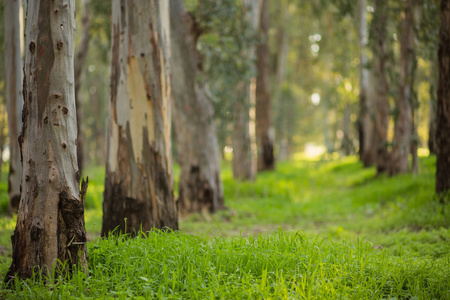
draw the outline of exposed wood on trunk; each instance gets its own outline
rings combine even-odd
[[[250,115],[251,101],[255,96],[255,90],[251,88],[252,79],[238,83],[235,88],[236,99],[233,108],[233,134],[232,138],[233,150],[233,175],[235,179],[242,180],[254,180],[256,172],[254,168],[255,160],[255,156],[252,149],[252,141],[250,133]],[[257,31],[259,24],[259,0],[242,0],[246,10],[246,19],[251,28]],[[256,53],[255,47],[250,47],[244,50],[244,55],[250,60],[254,60]]]
[[[82,35],[80,43],[78,46],[75,57],[75,95],[77,111],[77,121],[78,126],[77,145],[77,156],[80,172],[82,173],[85,161],[85,141],[82,123],[83,117],[83,111],[81,106],[81,102],[79,94],[81,83],[81,75],[84,68],[88,53],[90,38],[90,34],[91,22],[89,6],[90,0],[82,0],[83,9],[82,18]]]
[[[103,222],[102,235],[106,235],[117,227],[119,231],[135,234],[140,230],[147,231],[153,228],[178,228],[177,212],[173,194],[173,181],[170,134],[171,126],[171,82],[169,62],[170,48],[169,2],[165,1],[129,1],[113,0],[112,5],[112,53],[110,117],[107,138],[107,156],[103,212]]]
[[[4,2],[5,32],[5,50],[6,96],[8,116],[8,128],[10,144],[9,146],[10,154],[10,167],[8,180],[9,206],[10,213],[16,213],[18,209],[20,200],[20,187],[22,176],[22,168],[20,158],[20,152],[18,140],[21,126],[21,119],[23,102],[22,87],[22,80],[23,76],[22,71],[21,42],[23,38],[23,32],[21,26],[20,18],[21,0],[9,0]]]
[[[413,123],[412,119],[413,113],[413,87],[416,59],[415,55],[414,26],[414,16],[416,0],[407,0],[404,19],[402,21],[402,28],[400,46],[400,89],[399,94],[396,99],[396,105],[397,111],[395,123],[394,134],[392,145],[392,151],[390,155],[389,174],[392,175],[409,172],[409,160],[410,146],[413,129]]]
[[[374,147],[376,150],[376,162],[377,174],[386,172],[389,164],[389,158],[387,144],[388,144],[387,139],[389,115],[390,108],[389,101],[389,89],[388,76],[386,66],[388,57],[387,46],[387,7],[388,1],[384,0],[375,0],[375,13],[373,22],[375,22],[374,28],[376,41],[375,46],[375,56],[374,54],[375,66],[376,94],[375,107],[375,125],[376,143]]]
[[[215,129],[213,105],[207,97],[203,86],[198,79],[201,75],[199,56],[196,46],[198,35],[198,28],[192,16],[186,12],[181,0],[170,0],[170,6],[171,16],[170,20],[171,32],[171,60],[172,72],[177,75],[172,77],[173,108],[174,123],[177,141],[178,157],[181,169],[179,188],[178,206],[181,213],[199,212],[206,210],[213,212],[223,208],[223,189],[220,174],[220,156]]]
[[[436,180],[436,193],[444,195],[448,195],[450,188],[450,102],[450,22],[450,0],[441,0],[441,25],[439,37],[440,38],[439,45],[438,60],[439,58],[439,75],[438,98],[437,121],[437,129],[436,133],[437,147]]]
[[[76,136],[77,132],[74,87],[74,73],[75,1],[58,2],[38,0],[28,2],[26,29],[26,54],[25,67],[23,120],[22,131],[19,138],[23,163],[22,190],[16,228],[12,237],[13,256],[12,263],[5,280],[7,281],[17,276],[21,278],[31,278],[33,273],[41,269],[47,276],[54,266],[62,272],[71,271],[74,264],[87,268],[86,247],[86,235],[84,221],[84,201],[87,185],[83,180],[81,192],[79,186],[80,180],[76,155]],[[63,269],[59,261],[67,263]]]
[[[269,61],[270,57],[268,45],[269,13],[269,0],[261,0],[259,25],[261,40],[257,48],[257,69],[258,71],[256,87],[256,128],[257,150],[258,155],[257,160],[258,171],[261,171],[274,169],[275,165],[274,148],[273,150],[274,140],[274,131],[272,125],[272,108],[270,90],[269,67]]]

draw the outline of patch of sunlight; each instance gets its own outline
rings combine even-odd
[[[417,153],[418,151],[418,156],[421,157],[427,157],[431,154],[430,153],[429,149],[425,148],[418,148]]]
[[[316,161],[320,160],[322,156],[326,151],[326,147],[312,143],[306,143],[304,152],[298,152],[293,155],[293,159],[297,161],[304,160],[312,161]]]

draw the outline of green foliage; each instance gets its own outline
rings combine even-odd
[[[88,170],[90,181],[87,200],[86,223],[88,235],[89,272],[76,271],[72,278],[59,278],[48,280],[45,286],[42,281],[16,282],[13,290],[7,290],[0,284],[0,297],[6,299],[21,299],[134,298],[203,299],[207,298],[230,299],[260,298],[329,299],[343,298],[362,299],[394,298],[399,299],[445,299],[449,297],[450,286],[448,270],[450,266],[450,214],[448,207],[433,199],[435,157],[421,159],[421,176],[404,175],[393,178],[382,177],[374,178],[375,170],[363,168],[354,156],[340,161],[293,161],[280,164],[275,172],[261,174],[255,182],[240,183],[232,180],[230,165],[224,165],[223,177],[228,209],[213,215],[198,214],[183,218],[180,224],[181,232],[150,232],[133,239],[124,236],[102,239],[93,237],[101,228],[101,208],[98,202],[103,188],[103,170],[99,168]],[[0,221],[0,275],[5,273],[10,263],[9,237],[16,221],[4,216]]]

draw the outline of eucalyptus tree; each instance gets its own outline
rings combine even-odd
[[[268,44],[269,18],[269,0],[261,0],[260,9],[259,27],[260,39],[261,39],[257,47],[257,61],[256,65],[258,74],[256,80],[256,113],[255,117],[257,152],[257,165],[258,171],[261,171],[274,169],[275,165],[274,148],[274,130],[272,124],[272,107],[270,89],[270,80],[269,75],[270,61],[270,56]]]
[[[21,128],[23,99],[22,90],[22,72],[21,39],[23,42],[23,28],[20,20],[21,0],[4,1],[5,39],[5,73],[6,97],[8,116],[8,125],[10,158],[9,163],[10,168],[8,180],[9,204],[10,213],[17,212],[19,206],[20,196],[20,187],[22,176],[22,170],[20,152],[18,141],[19,134]]]
[[[450,189],[450,138],[450,87],[448,83],[450,79],[450,0],[441,0],[441,22],[438,58],[439,60],[439,77],[438,98],[437,121],[437,129],[436,133],[437,147],[436,178],[436,193],[443,195],[447,194]]]
[[[395,98],[397,113],[395,123],[394,134],[392,142],[392,149],[390,154],[389,173],[391,175],[408,172],[409,168],[409,157],[413,131],[413,115],[414,105],[413,101],[414,97],[413,93],[416,62],[415,37],[415,28],[416,20],[415,11],[417,8],[417,0],[406,0],[404,16],[401,25],[400,48],[400,78],[399,95]]]
[[[178,228],[177,210],[173,194],[173,176],[170,133],[171,129],[171,70],[169,62],[170,56],[170,30],[169,1],[143,0],[122,1],[114,0],[112,4],[112,47],[110,113],[107,140],[106,170],[103,209],[103,220],[102,235],[106,235],[118,228],[118,231],[136,233],[141,229],[147,231],[153,228]]]
[[[28,2],[26,25],[26,54],[25,65],[23,121],[21,134],[19,138],[23,165],[21,198],[15,231],[12,237],[12,262],[5,279],[7,281],[16,278],[31,278],[34,272],[41,271],[48,276],[54,267],[62,272],[71,271],[74,264],[87,268],[86,247],[86,234],[84,222],[84,202],[88,184],[83,180],[80,188],[80,175],[78,168],[76,153],[76,143],[77,129],[74,84],[75,1],[57,2],[42,0]]]
[[[201,59],[197,49],[197,41],[201,33],[202,29],[193,17],[185,11],[184,6],[181,0],[170,0],[171,52],[171,63],[173,76],[171,81],[172,85],[173,105],[173,119],[175,128],[179,162],[181,170],[179,185],[178,207],[181,212],[199,212],[205,209],[211,212],[215,212],[224,206],[223,201],[223,190],[220,172],[220,157],[214,120],[214,110],[212,102],[206,95],[205,86],[202,80]]]
[[[386,172],[389,164],[389,155],[387,146],[389,114],[390,109],[389,98],[389,86],[387,65],[388,59],[387,38],[388,38],[387,26],[388,22],[388,1],[384,0],[375,0],[375,11],[374,18],[372,22],[373,33],[374,71],[376,83],[376,87],[375,92],[376,96],[375,105],[376,109],[375,114],[375,125],[376,145],[374,145],[376,152],[375,162],[377,171],[378,174]]]

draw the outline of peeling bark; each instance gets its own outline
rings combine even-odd
[[[448,84],[450,79],[450,0],[441,0],[441,25],[439,37],[440,38],[438,55],[439,63],[439,76],[438,97],[437,120],[437,128],[436,132],[437,150],[436,177],[436,194],[447,195],[450,188],[450,108],[450,85]]]
[[[103,222],[102,235],[106,235],[115,229],[134,234],[140,230],[146,231],[156,228],[165,228],[178,229],[177,211],[173,195],[173,182],[170,131],[171,120],[170,116],[171,82],[169,62],[170,48],[169,2],[163,1],[149,1],[139,0],[133,1],[113,0],[112,5],[112,50],[110,115],[107,138],[107,156],[103,212]]]
[[[261,0],[259,26],[261,37],[262,39],[257,48],[257,69],[258,71],[256,87],[256,128],[257,150],[258,155],[257,160],[258,171],[271,170],[275,168],[275,161],[273,145],[274,143],[274,130],[272,126],[272,108],[270,91],[269,66],[269,54],[268,41],[269,19],[269,0]]]
[[[196,47],[196,42],[199,35],[199,29],[191,15],[186,12],[181,0],[170,0],[171,19],[171,44],[172,72],[177,75],[172,78],[174,124],[176,132],[178,155],[181,171],[179,186],[178,206],[181,213],[200,212],[206,210],[214,212],[224,207],[222,182],[220,176],[220,157],[214,121],[214,113],[212,104],[206,96],[205,87],[199,82],[198,78],[201,74],[199,56]]]
[[[17,223],[12,240],[13,256],[11,266],[5,278],[6,283],[17,275],[20,279],[32,277],[33,273],[41,269],[47,276],[55,266],[59,272],[71,272],[74,264],[87,268],[86,247],[86,236],[84,222],[84,199],[88,184],[83,181],[81,192],[79,186],[79,175],[76,154],[76,136],[77,132],[74,90],[74,69],[75,5],[74,1],[63,2],[43,1],[36,0],[28,3],[26,30],[26,53],[24,87],[24,104],[22,116],[23,125],[19,139],[23,163],[22,190]],[[64,268],[59,262],[67,262]]]
[[[415,64],[414,25],[415,23],[414,16],[414,12],[416,4],[416,0],[408,0],[406,4],[405,16],[402,22],[402,29],[400,47],[400,88],[399,95],[396,99],[397,112],[394,131],[394,135],[392,143],[392,151],[390,155],[389,174],[394,175],[408,172],[409,168],[409,157],[413,128],[413,88]]]
[[[4,2],[5,30],[5,52],[6,96],[8,116],[8,130],[10,143],[9,147],[10,151],[10,167],[8,181],[9,203],[9,209],[10,213],[16,213],[18,209],[20,200],[20,187],[22,175],[22,168],[20,160],[20,151],[18,141],[18,137],[20,132],[21,122],[21,115],[23,103],[22,90],[22,68],[21,45],[21,39],[23,39],[23,34],[20,19],[21,0],[10,0]]]

